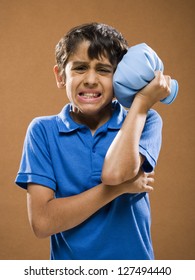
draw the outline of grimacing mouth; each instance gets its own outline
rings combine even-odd
[[[80,92],[79,95],[80,96],[88,99],[93,98],[98,98],[102,95],[101,94],[100,92]]]

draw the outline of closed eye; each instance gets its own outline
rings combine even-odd
[[[104,68],[101,68],[99,69],[96,70],[100,72],[111,73],[112,71],[112,70]]]
[[[86,68],[88,67],[84,66],[79,65],[81,66],[73,67],[72,70],[73,70],[80,73],[81,72],[83,72],[88,69]]]
[[[112,66],[108,64],[98,63],[95,68],[95,71],[100,74],[102,75],[111,74],[112,74],[114,70]],[[81,74],[88,70],[90,67],[88,63],[80,62],[74,62],[71,68],[71,70]]]
[[[99,63],[97,66],[96,70],[100,73],[106,74],[111,73],[113,73],[113,67],[112,66],[107,64]]]

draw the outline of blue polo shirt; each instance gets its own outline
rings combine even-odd
[[[99,128],[93,136],[87,126],[76,123],[71,117],[70,112],[72,108],[71,104],[67,104],[58,115],[37,118],[32,121],[28,128],[24,144],[23,152],[19,171],[16,178],[16,183],[21,187],[26,189],[28,183],[36,183],[52,189],[55,193],[56,198],[75,195],[85,191],[101,183],[101,173],[104,160],[107,150],[120,128],[128,112],[115,100],[113,103],[113,114],[109,121]],[[71,229],[51,236],[51,259],[84,260],[103,260],[110,259],[114,260],[131,259],[135,260],[140,259],[154,259],[150,231],[150,226],[151,222],[149,198],[145,192],[140,194],[123,194],[102,208],[81,224]],[[162,120],[156,111],[149,110],[145,126],[140,141],[140,153],[145,156],[145,161],[142,168],[147,172],[152,171],[156,164],[161,145],[161,138]]]

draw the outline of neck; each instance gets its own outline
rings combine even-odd
[[[94,114],[84,114],[81,112],[77,110],[72,111],[71,114],[72,117],[75,122],[86,125],[91,131],[92,135],[94,134],[96,130],[110,119],[112,115],[112,105],[110,104],[103,109],[105,110],[100,111],[97,115],[97,113],[93,115]]]

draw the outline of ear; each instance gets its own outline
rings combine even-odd
[[[64,75],[60,75],[58,65],[55,65],[53,69],[54,75],[55,75],[56,83],[58,88],[61,89],[65,87],[65,77]]]

